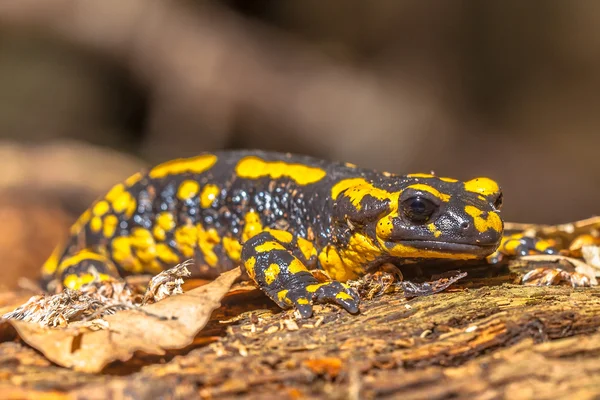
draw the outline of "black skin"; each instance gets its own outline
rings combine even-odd
[[[482,231],[476,229],[474,217],[465,212],[465,205],[471,205],[481,211],[484,218],[497,214],[501,195],[499,190],[481,194],[466,190],[463,182],[441,180],[435,177],[415,177],[394,175],[304,156],[258,151],[216,152],[217,162],[202,173],[183,172],[154,179],[146,173],[140,180],[125,189],[135,199],[133,215],[115,211],[113,204],[103,218],[111,214],[119,218],[115,233],[107,236],[101,231],[93,230],[88,219],[73,231],[65,246],[59,247],[55,260],[48,260],[43,281],[47,286],[89,273],[90,266],[102,274],[123,276],[139,272],[115,256],[113,245],[115,239],[130,236],[136,227],[152,231],[160,212],[172,213],[175,228],[166,232],[165,240],[154,237],[151,243],[166,245],[176,258],[167,261],[158,258],[154,260],[163,270],[188,259],[178,244],[176,231],[181,225],[200,226],[205,232],[214,229],[218,238],[210,249],[219,261],[212,267],[196,240],[192,257],[195,262],[191,270],[193,276],[212,279],[222,272],[242,264],[258,286],[282,308],[295,307],[303,317],[311,316],[313,302],[333,302],[353,313],[358,311],[359,299],[354,291],[339,281],[351,276],[360,276],[384,261],[400,264],[408,259],[431,258],[431,252],[452,259],[467,255],[476,258],[486,257],[498,247],[502,234],[502,225]],[[250,155],[268,162],[281,161],[285,163],[314,167],[324,171],[324,176],[314,183],[300,184],[292,176],[241,178],[235,171],[237,163]],[[198,196],[182,201],[175,195],[183,181],[196,181],[201,188],[213,183],[220,190],[209,207],[202,207]],[[310,271],[321,269],[332,272],[318,255],[332,247],[341,259],[340,269],[352,269],[352,274],[338,276],[343,278],[324,281]],[[263,229],[254,236],[244,239],[245,218],[249,212],[257,212]],[[336,184],[351,178],[362,178],[367,186],[358,184],[342,190],[333,199],[332,190]],[[223,240],[226,236],[241,243],[241,258],[233,257],[227,252]],[[60,266],[70,264],[68,259],[84,249],[98,255],[94,260],[83,259],[66,268]],[[367,241],[372,245],[369,251],[353,247],[352,238]],[[312,245],[312,253],[308,256],[301,251],[299,240]],[[409,246],[413,251],[403,254],[394,245]],[[290,232],[291,241],[281,240],[281,232]],[[387,221],[390,228],[383,237],[380,231]],[[271,248],[266,251],[256,250],[268,242]],[[445,200],[436,196],[437,191],[450,198]],[[147,261],[141,261],[142,268],[149,270]],[[355,260],[357,252],[364,260]],[[132,255],[135,259],[138,254],[134,248]],[[435,191],[422,190],[422,185]],[[408,186],[421,185],[421,189]]]

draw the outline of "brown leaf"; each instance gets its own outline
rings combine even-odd
[[[166,298],[162,301],[135,309],[123,311],[107,316],[96,325],[74,323],[63,329],[50,329],[41,327],[37,324],[13,320],[8,321],[13,326],[24,341],[41,352],[50,360],[61,366],[85,372],[99,372],[109,363],[116,360],[125,361],[131,358],[136,351],[142,351],[149,354],[162,355],[168,349],[180,349],[192,343],[196,335],[207,323],[212,312],[220,306],[220,301],[240,274],[239,268],[223,274],[211,283],[182,294]],[[97,329],[106,324],[106,329]]]
[[[575,258],[558,255],[548,255],[543,254],[539,255],[531,255],[520,257],[521,260],[528,262],[543,262],[559,264],[559,263],[564,262],[569,263],[574,269],[576,273],[583,275],[589,278],[590,282],[594,286],[598,285],[598,281],[595,276],[595,271],[593,266],[589,265],[585,262]]]
[[[582,255],[587,264],[594,268],[596,276],[600,276],[600,246],[596,245],[587,245],[582,247]]]

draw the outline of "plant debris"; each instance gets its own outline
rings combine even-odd
[[[600,215],[571,223],[555,225],[521,224],[509,223],[505,224],[505,231],[522,231],[529,235],[536,236],[547,240],[559,250],[559,254],[553,255],[529,255],[511,260],[509,264],[512,271],[519,273],[522,277],[520,281],[528,285],[551,285],[566,284],[574,287],[597,286],[600,275]]]
[[[112,310],[103,316],[89,321],[70,321],[59,328],[50,328],[29,322],[13,319],[6,320],[16,329],[19,336],[28,344],[41,352],[50,360],[58,365],[86,372],[99,372],[109,363],[116,360],[125,361],[131,358],[136,351],[141,351],[147,354],[163,355],[167,349],[180,349],[192,343],[197,333],[205,326],[214,310],[220,306],[220,302],[236,279],[240,276],[240,269],[237,268],[222,275],[210,283],[182,294],[167,297],[158,302],[119,310]],[[53,309],[48,320],[58,319],[62,321],[66,318],[76,314],[68,312],[68,307],[61,306]],[[174,293],[179,291],[173,281],[163,276],[158,279],[162,282],[152,287],[154,292],[164,294],[169,292],[158,287],[169,282],[170,293]],[[186,267],[181,267],[174,273],[169,274],[179,280]],[[86,309],[87,316],[100,309],[100,305],[94,305],[94,310]],[[83,313],[80,308],[76,308],[79,318]],[[33,315],[41,315],[28,313],[29,318]],[[71,306],[79,303],[69,302]]]
[[[552,285],[556,285],[562,282],[567,283],[573,287],[583,287],[596,286],[598,282],[595,276],[596,272],[593,267],[585,262],[575,258],[559,255],[533,255],[529,256],[523,256],[513,264],[524,263],[528,269],[534,268],[525,274],[520,280],[527,285],[543,286]],[[542,265],[536,268],[536,265]]]
[[[598,353],[599,288],[541,287],[517,285],[515,270],[521,275],[540,268],[551,270],[562,283],[579,273],[589,274],[595,255],[585,256],[595,244],[580,245],[581,257],[569,252],[570,241],[565,241],[559,255],[523,257],[501,268],[485,264],[471,266],[467,280],[458,270],[435,276],[440,271],[420,266],[423,275],[410,282],[398,282],[404,279],[397,269],[389,267],[350,283],[363,298],[359,315],[350,315],[331,305],[315,305],[315,317],[307,320],[297,319],[293,310],[280,310],[266,296],[246,284],[231,286],[240,274],[239,268],[222,275],[218,279],[179,295],[184,275],[167,271],[154,279],[145,293],[127,280],[134,297],[133,308],[94,309],[78,315],[63,312],[58,327],[51,328],[23,321],[7,320],[0,327],[17,330],[0,342],[0,387],[10,387],[15,397],[35,397],[60,391],[74,397],[115,397],[152,398],[167,397],[259,398],[281,393],[290,397],[339,398],[405,397],[410,398],[461,398],[511,396],[513,385],[520,385],[524,368],[538,389],[546,386],[548,393],[577,394],[589,399],[599,394],[596,377],[600,372],[600,363],[585,352]],[[14,338],[16,334],[46,357],[36,353]],[[537,375],[540,364],[554,366]],[[412,284],[420,295],[410,297]],[[6,297],[9,303],[20,297]],[[477,277],[480,269],[489,272]]]
[[[409,298],[423,296],[428,296],[443,291],[459,280],[467,276],[467,272],[452,271],[447,274],[430,282],[416,283],[408,281],[404,281],[400,283],[404,291],[404,295]]]
[[[173,295],[182,294],[183,290],[182,286],[184,282],[183,277],[189,277],[191,274],[186,267],[194,263],[192,259],[185,262],[162,272],[152,278],[144,295],[141,303],[142,305],[155,303]]]
[[[111,315],[120,310],[132,309],[161,300],[169,296],[182,293],[183,278],[191,275],[187,267],[190,262],[186,262],[164,271],[152,278],[143,297],[133,288],[124,281],[115,279],[100,281],[98,278],[78,290],[65,289],[56,295],[39,295],[31,297],[28,302],[11,312],[5,314],[0,318],[38,323],[42,326],[55,327],[66,327],[69,323],[93,319]]]

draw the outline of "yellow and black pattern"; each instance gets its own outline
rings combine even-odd
[[[262,231],[245,242],[242,252],[242,262],[248,274],[265,292],[272,299],[282,308],[294,306],[304,318],[312,314],[312,301],[336,303],[352,313],[356,313],[358,309],[358,295],[344,284],[336,281],[319,282],[307,267],[308,261],[303,253],[297,251],[297,238],[289,232],[281,230]]]
[[[545,239],[540,238],[536,236],[527,234],[527,232],[505,232],[498,248],[494,253],[487,257],[487,260],[491,263],[496,263],[501,261],[506,256],[512,257],[524,256],[534,254],[556,254],[559,252],[554,248],[555,243]]]
[[[426,174],[398,175],[359,168],[351,164],[336,163],[304,156],[258,151],[232,151],[200,155],[192,158],[170,161],[138,174],[117,185],[89,208],[73,226],[68,240],[54,252],[42,268],[45,283],[57,282],[74,289],[93,279],[143,273],[155,273],[188,259],[195,261],[192,273],[198,277],[213,278],[225,270],[242,264],[251,279],[281,307],[296,307],[305,316],[311,315],[313,302],[334,302],[352,312],[358,311],[358,297],[343,282],[356,278],[385,262],[400,263],[428,258],[463,259],[485,258],[495,252],[502,240],[503,224],[499,214],[501,191],[495,181],[481,177],[467,182]],[[323,272],[314,275],[315,268]]]

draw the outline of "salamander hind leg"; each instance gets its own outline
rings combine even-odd
[[[301,260],[294,255],[296,241],[292,234],[286,231],[273,230],[261,232],[245,242],[242,249],[242,261],[250,278],[277,304],[284,309],[296,308],[304,319],[312,316],[312,303],[334,303],[342,307],[351,313],[358,313],[359,297],[350,287],[338,281],[320,281],[312,274]]]
[[[119,278],[118,270],[110,259],[99,252],[91,249],[84,249],[62,259],[58,266],[55,276],[64,287],[75,290],[80,288],[84,285],[96,281],[104,281]]]

